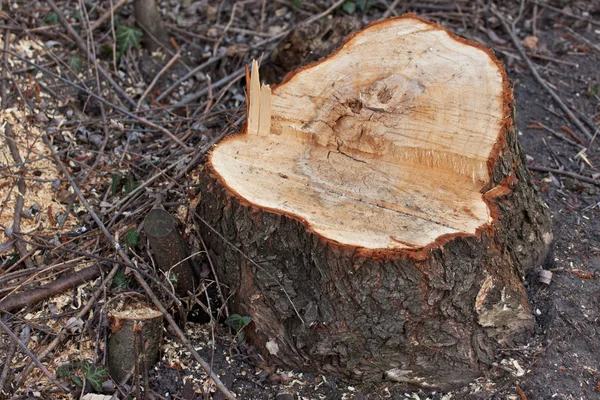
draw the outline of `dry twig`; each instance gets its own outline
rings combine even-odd
[[[547,91],[569,118],[590,140],[593,136],[562,100],[555,91],[551,89],[547,82],[540,76],[535,67],[527,55],[522,46],[515,33],[514,26],[514,22],[511,28],[505,18],[500,12],[496,10],[494,5],[492,4],[490,11],[499,18],[504,28],[509,35],[514,45],[523,59],[524,59],[529,69],[534,77],[543,88]]]
[[[0,375],[0,394],[3,392],[5,384],[7,383],[8,375],[11,369],[12,359],[16,350],[17,344],[13,341],[12,341],[6,352],[5,357],[5,361],[4,366]]]
[[[119,0],[117,3],[102,15],[89,27],[90,32],[95,30],[101,26],[106,20],[110,19],[117,9],[118,9],[124,5],[131,1],[132,0]]]
[[[4,298],[0,303],[0,311],[9,311],[21,308],[59,294],[69,289],[84,283],[93,279],[100,275],[100,267],[97,265],[78,271],[72,273],[45,285],[38,287]]]
[[[158,81],[159,78],[175,64],[179,59],[181,55],[181,51],[178,51],[161,70],[155,76],[150,84],[144,92],[138,101],[136,107],[136,111],[138,111],[143,101]]]
[[[21,60],[28,64],[33,66],[52,77],[77,89],[83,92],[101,102],[112,107],[115,110],[131,118],[140,123],[149,127],[160,131],[185,149],[189,149],[190,148],[176,136],[165,128],[145,118],[138,116],[92,92],[70,81],[31,61],[24,57],[20,56],[14,52],[8,51],[10,55]]]
[[[26,190],[25,180],[21,177],[17,181],[17,198],[15,204],[13,220],[12,234],[17,237],[15,244],[15,246],[20,255],[24,260],[25,264],[28,269],[34,267],[33,262],[29,256],[29,253],[25,244],[19,237],[20,231],[20,225],[21,215],[24,203],[24,198]],[[16,164],[24,165],[18,149],[16,139],[13,133],[11,125],[7,123],[5,130],[6,143],[9,148],[12,157]],[[24,174],[24,166],[21,166],[20,171],[21,176]]]
[[[90,52],[93,58],[87,62],[91,61],[95,68],[94,73],[98,95],[102,97],[102,88],[100,84],[99,73],[99,65],[96,57],[95,44],[93,34],[93,30],[88,28],[89,39],[90,43]],[[110,137],[104,104],[100,103],[99,105],[103,124],[104,137],[100,147],[99,154],[103,153],[108,143],[109,137]],[[91,174],[100,163],[100,157],[95,157],[94,163],[92,165],[86,172],[86,174],[82,180],[81,183],[85,182]],[[83,4],[83,0],[80,0],[80,9],[84,10],[85,21],[88,27],[90,26],[89,17],[85,5]]]
[[[56,163],[69,182],[73,190],[96,224],[104,235],[109,241],[120,257],[133,271],[134,275],[140,284],[154,303],[161,311],[178,336],[194,357],[215,383],[215,384],[228,399],[235,399],[235,396],[227,389],[216,375],[210,370],[210,366],[204,361],[196,351],[190,341],[180,329],[145,281],[127,254],[126,255],[119,243],[115,239],[91,207],[66,168],[56,153],[48,138],[44,136],[44,141],[52,154]]]
[[[596,185],[596,186],[600,186],[600,182],[590,177],[588,177],[569,171],[557,169],[541,166],[535,166],[531,165],[527,167],[533,171],[546,172],[550,172],[556,174],[567,176],[580,181]]]
[[[56,4],[53,0],[48,0],[48,3],[52,9],[57,15],[60,21],[63,26],[75,41],[78,48],[87,55],[88,59],[94,60],[95,58],[92,53],[87,47],[84,41],[77,33],[64,16]],[[120,96],[132,105],[135,106],[136,104],[114,80],[102,66],[96,65],[98,70]]]
[[[28,356],[52,383],[58,387],[61,391],[65,393],[71,392],[59,382],[56,379],[54,375],[47,370],[47,369],[40,361],[8,326],[4,322],[0,317],[0,326],[11,338]]]
[[[549,127],[545,125],[538,122],[538,125],[542,128],[549,132],[554,136],[580,149],[582,149],[585,147],[580,144],[566,137],[560,133]]]
[[[600,22],[594,20],[590,18],[587,18],[573,14],[572,13],[550,5],[536,0],[528,0],[531,2],[535,4],[551,10],[557,12],[566,16],[572,18],[580,20],[585,21],[593,25],[600,26]]]
[[[104,281],[104,285],[100,286],[94,293],[83,308],[77,313],[76,318],[82,318],[89,312],[92,307],[101,296],[105,289],[105,285],[109,285],[119,269],[120,265],[116,264]],[[52,341],[38,356],[39,360],[45,359],[61,342],[67,336],[67,327],[65,326],[57,333],[55,338]],[[32,369],[32,365],[30,364],[22,371],[18,378],[19,386],[22,385],[25,379]]]

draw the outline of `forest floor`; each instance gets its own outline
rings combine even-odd
[[[528,343],[501,351],[494,366],[468,387],[450,393],[430,392],[389,382],[350,384],[338,378],[281,370],[264,360],[224,322],[223,307],[214,322],[196,309],[190,316],[184,332],[228,389],[243,399],[600,399],[600,139],[596,137],[600,123],[600,0],[447,1],[301,1],[159,1],[164,26],[171,40],[152,55],[138,44],[149,37],[136,28],[131,2],[59,2],[10,2],[0,15],[2,46],[0,164],[0,300],[73,275],[73,270],[87,270],[90,278],[68,290],[34,299],[26,297],[24,305],[7,312],[0,307],[0,398],[80,398],[82,390],[135,396],[135,385],[116,386],[102,376],[108,327],[106,313],[110,306],[145,296],[132,270],[150,271],[147,277],[157,276],[142,224],[148,211],[159,204],[176,217],[199,274],[205,278],[209,307],[219,307],[219,299],[198,232],[200,222],[194,216],[197,177],[206,153],[220,139],[241,129],[245,118],[244,67],[251,59],[262,59],[261,75],[274,84],[292,69],[329,54],[348,33],[376,20],[412,12],[493,49],[506,68],[515,92],[519,138],[534,179],[552,213],[555,240],[552,259],[543,267],[553,273],[549,286],[538,281],[541,266],[530,273],[526,283],[536,321],[535,331]],[[152,398],[185,399],[224,398],[171,328],[167,329],[159,363],[151,369],[147,388]],[[6,332],[8,328],[48,369],[48,373],[26,368],[31,359]],[[173,307],[173,302],[153,280],[150,285],[163,303]],[[65,395],[49,377],[54,377],[71,392]],[[19,185],[25,189],[23,205],[16,200]],[[205,299],[200,291],[187,304]],[[81,46],[95,50],[90,58]],[[51,346],[48,356],[40,353]],[[537,70],[536,78],[527,63]]]

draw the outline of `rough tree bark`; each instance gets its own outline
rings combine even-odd
[[[168,34],[163,25],[161,16],[157,4],[156,0],[135,0],[134,5],[134,13],[137,24],[145,31],[146,35],[144,39],[144,46],[151,52],[158,50],[161,45],[168,45],[169,41]]]
[[[109,313],[111,332],[108,344],[108,366],[110,375],[120,384],[130,372],[147,374],[148,370],[157,362],[162,341],[163,316],[160,312],[141,304],[127,310],[114,310]]]
[[[180,297],[186,297],[195,291],[195,282],[193,270],[188,258],[189,252],[184,240],[178,231],[175,220],[167,211],[160,209],[152,209],[147,215],[144,221],[144,230],[148,238],[152,252],[154,256],[157,267],[162,271],[173,286],[176,294]]]
[[[233,311],[254,318],[247,337],[267,356],[283,366],[361,380],[386,378],[432,388],[446,389],[469,383],[494,360],[497,348],[525,339],[532,329],[533,321],[523,283],[524,273],[544,261],[552,240],[550,216],[528,174],[517,139],[512,88],[503,68],[489,49],[458,37],[437,25],[410,15],[374,23],[350,38],[331,56],[288,75],[282,84],[272,89],[259,83],[256,64],[249,76],[248,124],[239,135],[226,139],[213,150],[201,174],[202,198],[196,210],[210,226],[203,233],[220,278],[232,291]]]

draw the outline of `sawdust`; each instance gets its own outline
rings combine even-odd
[[[0,209],[0,240],[5,241],[7,237],[6,230],[12,230],[15,208],[18,194],[17,181],[21,175],[25,180],[26,191],[24,198],[23,214],[21,220],[21,232],[25,233],[48,234],[57,232],[57,222],[59,218],[65,211],[65,205],[61,204],[57,198],[58,192],[57,187],[53,188],[53,184],[59,183],[61,176],[53,162],[49,150],[42,140],[43,133],[35,124],[35,116],[16,108],[0,110],[0,129],[5,132],[7,124],[11,125],[23,163],[22,169],[18,167],[12,157],[4,133],[0,137],[0,198],[2,202]],[[76,219],[69,215],[63,228],[66,231],[76,226]]]

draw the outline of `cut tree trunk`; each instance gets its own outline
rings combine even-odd
[[[108,366],[111,377],[121,384],[128,375],[133,372],[137,378],[140,373],[147,374],[149,368],[157,362],[162,341],[163,316],[160,312],[141,304],[136,307],[126,310],[116,310],[108,313],[111,329],[111,333],[108,344]]]
[[[225,140],[213,150],[201,174],[202,198],[196,210],[208,225],[203,234],[220,279],[233,293],[231,306],[236,313],[254,318],[246,336],[267,356],[282,366],[360,380],[387,378],[431,388],[447,389],[469,383],[493,362],[497,349],[527,338],[534,324],[523,283],[525,272],[545,261],[552,239],[550,216],[528,174],[517,139],[512,88],[501,64],[488,49],[454,35],[440,26],[409,15],[375,23],[349,38],[332,56],[287,75],[282,84],[272,89],[259,83],[255,62],[249,75],[248,123],[241,133]]]
[[[168,32],[164,28],[156,0],[135,0],[134,5],[134,13],[137,24],[144,30],[147,36],[144,39],[144,46],[152,52],[157,50],[162,46],[160,45],[168,46],[169,40]]]
[[[195,291],[195,281],[192,267],[189,261],[189,252],[187,248],[186,243],[178,231],[175,220],[167,211],[160,209],[152,209],[147,215],[144,221],[144,230],[147,236],[157,266],[165,275],[174,289],[175,293],[180,297],[187,297]]]

